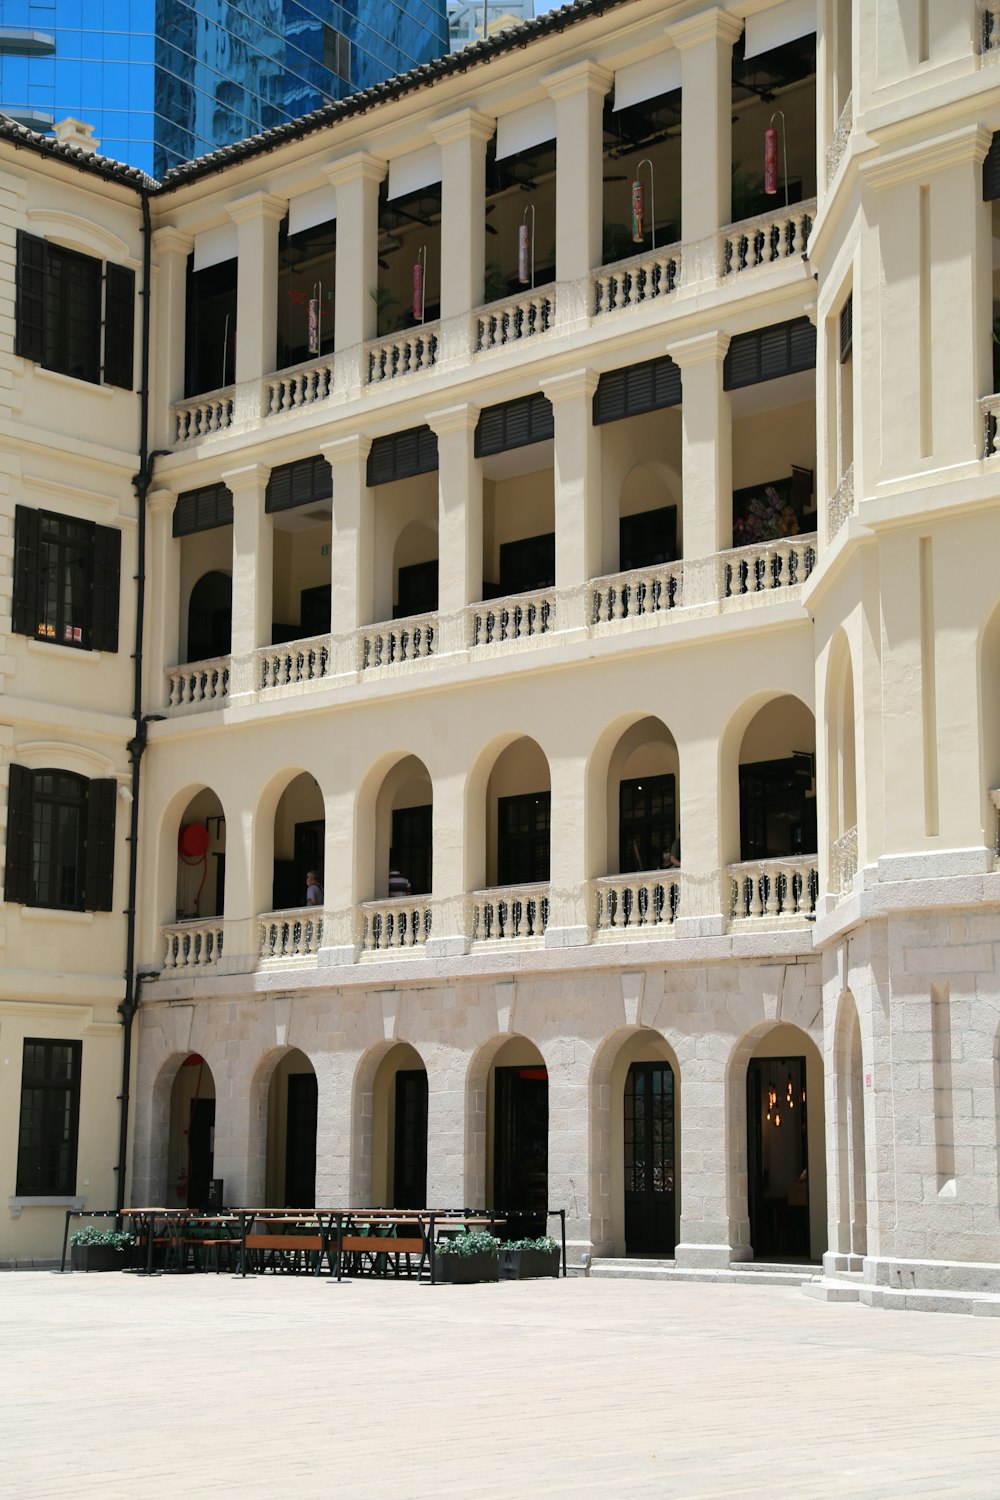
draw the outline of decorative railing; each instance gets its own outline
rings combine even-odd
[[[264,415],[269,417],[285,411],[310,405],[328,398],[332,390],[334,365],[332,355],[325,358],[296,366],[276,373],[265,380]]]
[[[166,694],[167,704],[171,709],[192,705],[204,705],[216,703],[228,695],[230,676],[230,657],[221,657],[200,662],[178,666],[168,670],[165,675],[167,688]]]
[[[593,625],[606,624],[652,616],[683,605],[683,590],[684,568],[682,563],[676,562],[610,576],[596,580],[591,586],[587,620]]]
[[[808,578],[816,563],[816,533],[811,533],[731,550],[720,555],[720,586],[722,599],[727,600],[802,583]]]
[[[997,61],[1000,56],[1000,5],[993,0],[976,0],[981,13],[980,20],[979,47],[981,57],[991,62]]]
[[[622,308],[630,307],[668,295],[676,290],[681,276],[681,245],[675,244],[658,251],[643,253],[601,269],[592,276],[594,316]]]
[[[368,345],[368,382],[373,384],[398,378],[433,367],[437,361],[439,342],[438,324],[416,327]]]
[[[600,878],[592,883],[594,898],[594,926],[597,933],[619,933],[634,935],[653,930],[661,931],[672,926],[678,915],[681,902],[681,879],[677,872],[660,871]]]
[[[367,627],[358,632],[358,670],[364,671],[410,663],[434,656],[437,643],[437,617],[433,615],[411,617]]]
[[[206,968],[218,962],[223,952],[223,919],[214,917],[181,922],[162,927],[162,933],[165,945],[164,969],[193,968]]]
[[[332,642],[328,634],[302,640],[284,643],[259,649],[256,654],[257,667],[256,680],[260,691],[301,683],[323,680],[332,670]]]
[[[854,466],[852,463],[845,472],[833,494],[828,499],[828,525],[829,539],[832,541],[851,515],[855,514]]]
[[[543,936],[549,917],[549,887],[546,883],[516,887],[505,887],[472,893],[470,900],[469,934],[472,942],[524,940]]]
[[[853,95],[849,94],[840,115],[831,141],[826,152],[826,173],[827,185],[831,183],[847,148],[853,124]]]
[[[556,596],[554,588],[489,601],[471,606],[467,613],[469,646],[490,648],[507,647],[535,638],[554,630],[556,621]]]
[[[723,277],[753,269],[782,259],[798,257],[806,253],[817,206],[815,198],[789,208],[779,209],[730,226],[721,232],[720,272]]]
[[[315,957],[322,945],[324,914],[320,907],[305,907],[260,915],[258,919],[258,952],[260,961]]]
[[[551,286],[524,294],[512,300],[503,299],[477,310],[474,315],[474,350],[479,352],[503,346],[509,343],[529,338],[548,331],[555,323],[555,287]]]
[[[848,830],[831,844],[829,886],[831,892],[840,895],[849,894],[853,886],[853,880],[858,868],[858,831],[856,825]]]
[[[811,917],[815,910],[819,884],[816,855],[745,862],[728,867],[727,874],[731,884],[730,917],[737,922],[797,918],[801,921]]]
[[[408,896],[401,898],[363,903],[359,910],[359,927],[360,947],[362,952],[376,952],[423,947],[431,934],[432,924],[432,910],[429,898]]]
[[[997,451],[996,439],[998,415],[1000,415],[1000,393],[994,393],[981,399],[978,404],[983,422],[984,438],[984,459],[990,459]]]
[[[231,386],[176,405],[173,408],[175,443],[195,441],[226,429],[232,424],[234,413],[234,392]]]

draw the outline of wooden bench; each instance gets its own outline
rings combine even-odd
[[[427,1243],[422,1235],[402,1235],[363,1233],[352,1230],[342,1234],[338,1244],[342,1254],[338,1267],[338,1280],[342,1273],[342,1257],[349,1254],[374,1257],[382,1255],[394,1258],[396,1276],[400,1276],[400,1256],[419,1256],[421,1265],[427,1250]]]

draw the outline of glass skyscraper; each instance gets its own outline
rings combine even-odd
[[[445,0],[191,0],[0,0],[0,111],[42,132],[67,115],[93,124],[101,152],[161,177],[169,167],[313,110],[443,54],[448,48]]]

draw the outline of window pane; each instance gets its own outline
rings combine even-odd
[[[78,1042],[48,1041],[27,1038],[24,1043],[18,1143],[17,1193],[29,1196],[61,1196],[75,1194],[80,1079],[82,1044]]]

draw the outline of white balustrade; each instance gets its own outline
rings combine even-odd
[[[548,923],[550,898],[548,884],[533,884],[516,887],[505,887],[476,892],[470,895],[468,929],[472,942],[510,942],[541,938]]]
[[[256,678],[260,691],[283,686],[322,680],[332,671],[332,646],[330,634],[326,634],[298,641],[288,642],[260,649],[256,652],[257,668]]]
[[[358,670],[365,671],[394,666],[400,666],[434,656],[437,644],[437,617],[432,615],[410,617],[367,627],[358,632]]]
[[[333,387],[334,356],[327,357],[277,372],[265,379],[265,391],[264,412],[267,417],[286,411],[307,406],[328,398]]]
[[[830,846],[830,872],[829,883],[831,892],[840,895],[849,894],[852,889],[854,877],[858,868],[858,830],[856,825],[848,830]]]
[[[851,515],[855,514],[854,467],[852,463],[845,472],[833,494],[828,499],[828,523],[829,539],[832,541]]]
[[[675,291],[680,282],[682,249],[680,244],[674,244],[663,249],[639,254],[628,259],[603,268],[594,274],[592,279],[594,316],[664,297]]]
[[[684,564],[677,562],[600,578],[590,585],[588,620],[593,625],[609,624],[662,614],[683,605]]]
[[[556,594],[554,588],[489,601],[471,606],[467,612],[469,647],[491,648],[510,647],[545,634],[556,628]]]
[[[478,352],[503,346],[509,343],[529,338],[548,331],[555,323],[555,286],[525,293],[513,299],[502,299],[477,310],[474,316],[474,350]]]
[[[162,932],[165,946],[164,969],[205,968],[214,965],[221,958],[223,950],[223,921],[221,916],[180,922],[163,927]]]
[[[432,924],[432,910],[429,898],[418,896],[398,898],[364,903],[359,908],[359,947],[365,953],[422,948],[431,934]]]
[[[598,934],[644,935],[654,930],[665,931],[672,927],[679,913],[681,901],[681,878],[678,872],[661,870],[601,878],[592,882],[594,919],[594,927]]]
[[[322,945],[324,912],[320,907],[306,907],[263,914],[258,917],[258,953],[260,962],[315,957]]]
[[[747,271],[782,259],[799,257],[806,251],[817,207],[815,198],[788,208],[777,208],[772,212],[729,226],[720,233],[720,269],[722,277]]]
[[[415,327],[368,345],[368,382],[373,384],[398,378],[433,367],[437,361],[439,345],[439,329],[437,324]]]
[[[230,676],[230,657],[222,657],[175,667],[165,673],[167,706],[171,708],[194,706],[208,707],[215,706],[228,695]]]
[[[809,533],[730,550],[719,555],[719,576],[722,601],[729,600],[801,584],[808,578],[816,562],[816,533]]]
[[[826,162],[827,184],[831,183],[846,151],[853,124],[853,95],[849,94],[841,112],[834,134],[826,153]]]
[[[780,919],[804,921],[815,911],[819,882],[816,855],[743,862],[730,866],[727,872],[731,887],[731,919],[738,923]]]
[[[232,424],[234,412],[234,392],[232,386],[173,405],[174,443],[192,442],[222,431]]]

